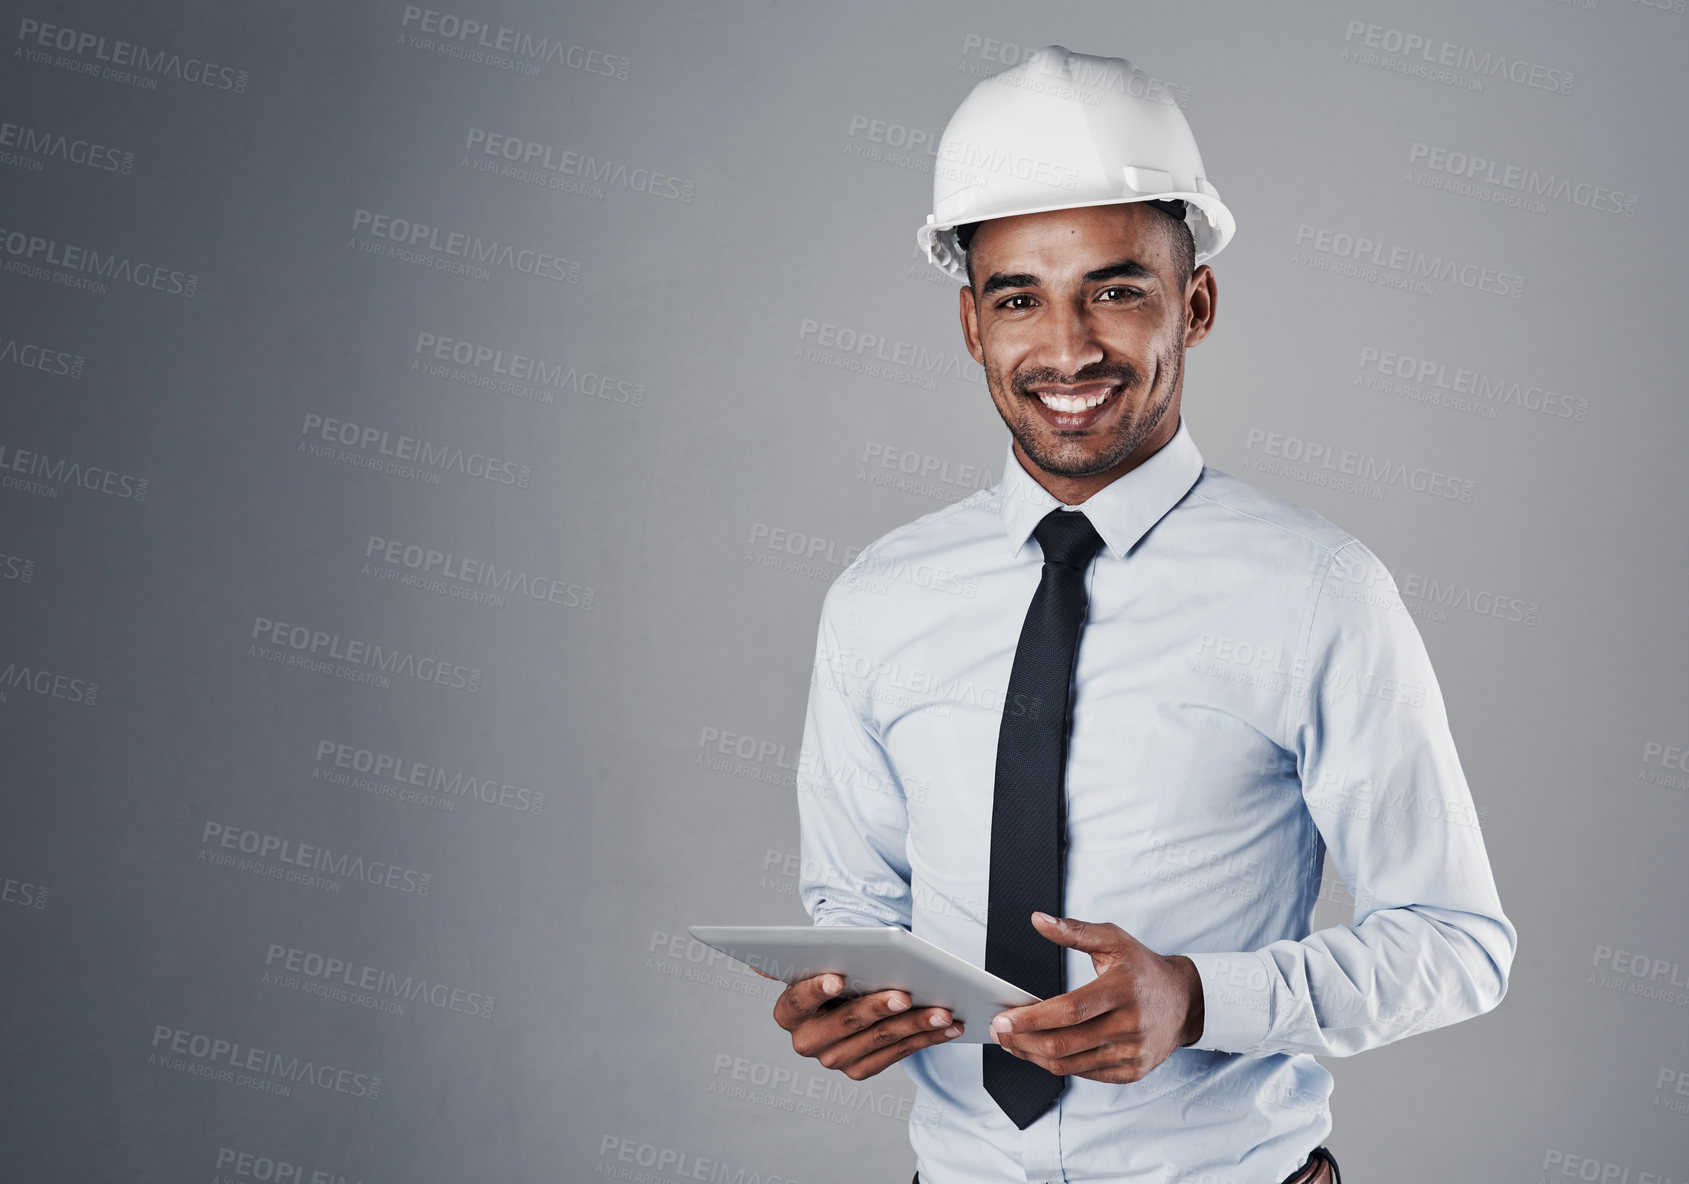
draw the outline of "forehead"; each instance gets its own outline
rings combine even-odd
[[[1043,212],[989,220],[978,226],[968,250],[974,267],[988,267],[991,271],[1022,270],[1053,273],[1088,270],[1100,263],[1132,258],[1156,269],[1171,264],[1170,235],[1175,220],[1145,203],[1121,203]]]

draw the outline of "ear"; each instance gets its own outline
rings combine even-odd
[[[968,351],[977,364],[984,364],[983,350],[981,346],[976,302],[971,284],[967,284],[959,290],[959,309],[962,331]]]
[[[1197,267],[1193,273],[1186,292],[1186,323],[1185,348],[1193,347],[1204,339],[1212,329],[1217,311],[1217,286],[1213,272],[1205,263]]]

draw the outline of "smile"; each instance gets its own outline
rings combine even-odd
[[[1078,412],[1090,409],[1100,405],[1115,394],[1118,388],[1112,386],[1086,395],[1063,395],[1046,392],[1038,392],[1037,396],[1046,407],[1063,412]]]

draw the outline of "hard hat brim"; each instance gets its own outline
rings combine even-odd
[[[1195,264],[1200,265],[1217,256],[1233,237],[1236,223],[1228,208],[1217,197],[1207,193],[1191,191],[1166,191],[1130,197],[1112,196],[1091,201],[1042,204],[992,213],[989,218],[939,222],[929,215],[928,222],[917,230],[917,243],[931,263],[959,282],[967,283],[966,254],[955,239],[955,228],[964,223],[1071,209],[1159,200],[1183,200],[1187,206],[1186,222],[1191,228],[1196,249]]]

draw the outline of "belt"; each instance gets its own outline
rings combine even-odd
[[[1320,1146],[1313,1149],[1303,1167],[1289,1177],[1283,1184],[1341,1184],[1341,1178],[1336,1161],[1327,1148]]]
[[[1284,1180],[1280,1184],[1341,1184],[1341,1176],[1335,1159],[1327,1148],[1319,1146],[1312,1151],[1303,1165]],[[920,1184],[920,1178],[917,1170],[912,1180],[912,1184]]]

